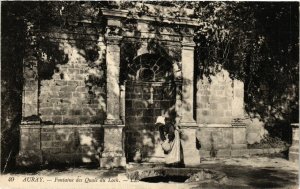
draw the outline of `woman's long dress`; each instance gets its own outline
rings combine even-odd
[[[170,152],[166,154],[165,159],[165,163],[168,164],[173,164],[180,163],[181,161],[180,143],[180,138],[178,130],[176,130],[176,128],[174,132],[175,136],[173,141],[170,141],[174,143],[170,146],[173,146],[171,151]]]

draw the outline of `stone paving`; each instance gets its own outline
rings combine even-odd
[[[141,189],[158,188],[177,188],[175,189],[184,188],[298,188],[298,164],[276,157],[272,158],[268,157],[256,157],[246,158],[216,159],[203,160],[202,164],[199,168],[209,169],[225,173],[228,178],[226,182],[221,184],[217,183],[182,183],[168,182],[150,183],[132,180],[129,180],[126,176],[126,171],[117,169],[111,170],[80,168],[52,169],[46,169],[33,172],[8,174],[0,176],[0,188],[84,188],[128,188],[126,189],[135,188]],[[8,180],[14,176],[14,181],[10,182]],[[38,183],[38,180],[42,177],[43,181]],[[82,181],[77,183],[78,178]]]

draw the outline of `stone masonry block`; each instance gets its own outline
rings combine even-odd
[[[208,150],[199,150],[199,153],[201,158],[204,157],[210,157],[210,151]]]
[[[108,169],[116,167],[125,167],[126,165],[126,161],[125,157],[106,157],[104,158],[100,158],[100,167],[102,168],[106,168]]]
[[[231,155],[231,151],[228,149],[219,149],[218,151],[217,149],[216,156],[219,157],[230,157]]]
[[[41,143],[41,147],[42,149],[47,148],[51,148],[52,146],[52,141],[42,141]]]
[[[231,128],[233,129],[233,143],[236,144],[246,144],[246,127],[235,127]]]
[[[242,149],[236,150],[232,149],[231,152],[231,156],[233,157],[237,157],[248,156],[249,154],[249,150],[247,149]]]
[[[21,150],[18,155],[16,159],[17,166],[24,167],[37,167],[41,165],[42,163],[42,154],[40,150]]]
[[[263,154],[264,152],[264,150],[262,149],[249,149],[249,153],[250,155],[254,155]]]

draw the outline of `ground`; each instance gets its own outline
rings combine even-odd
[[[138,189],[161,188],[165,189],[170,188],[225,188],[298,188],[298,164],[289,161],[280,157],[260,157],[245,158],[217,159],[211,159],[203,160],[200,167],[220,171],[226,174],[228,178],[227,182],[222,184],[212,183],[208,184],[186,183],[166,183],[162,182],[158,183],[149,183],[137,181],[131,181],[126,178],[125,174],[126,170],[105,170],[81,168],[51,169],[46,169],[29,173],[13,173],[2,175],[0,178],[0,188],[20,188],[24,189],[29,188],[95,188],[99,189],[102,188],[108,189],[109,188],[134,188]]]

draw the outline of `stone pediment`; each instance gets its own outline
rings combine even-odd
[[[182,36],[187,37],[193,37],[195,28],[199,25],[199,20],[188,17],[175,16],[163,15],[165,14],[157,15],[145,14],[141,15],[139,12],[130,10],[110,9],[101,9],[103,15],[107,20],[107,26],[109,29],[109,31],[118,31],[114,34],[120,35],[121,32],[123,36],[133,37],[148,38],[154,38],[156,33],[157,34],[164,36],[164,40],[178,41],[182,41],[182,38],[177,38]]]

